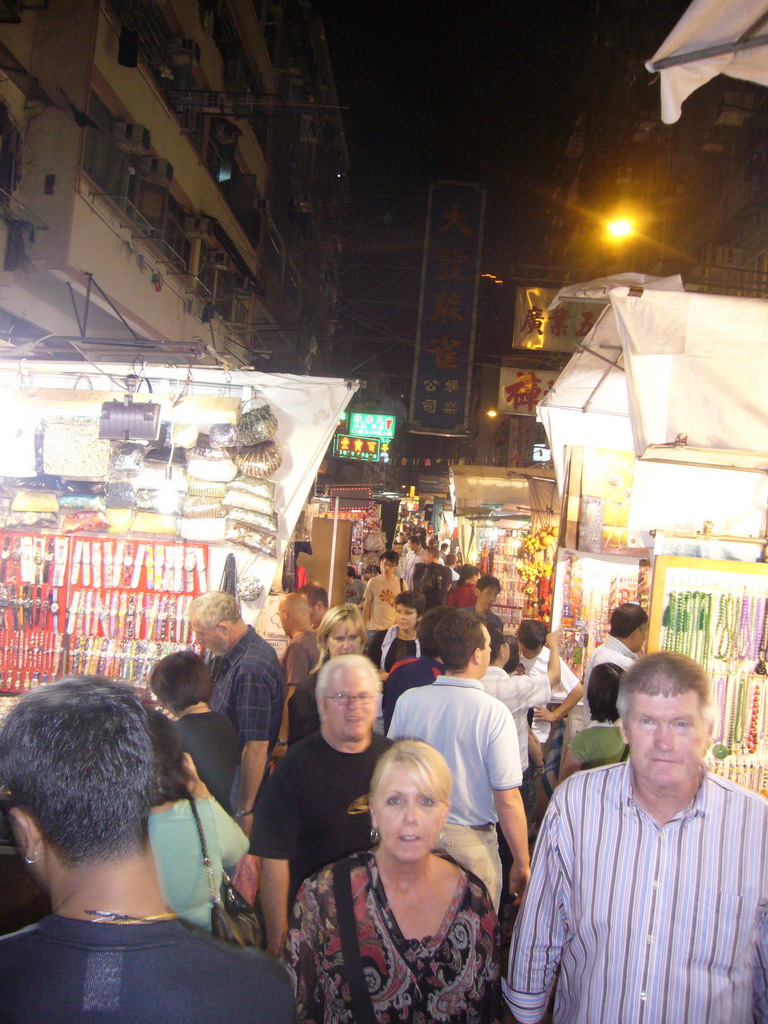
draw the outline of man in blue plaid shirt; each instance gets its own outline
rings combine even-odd
[[[234,725],[240,745],[241,759],[237,792],[233,799],[234,815],[246,835],[250,835],[253,819],[253,808],[267,769],[272,750],[277,740],[283,711],[284,689],[277,655],[270,645],[243,621],[237,601],[228,593],[211,591],[192,601],[189,614],[191,626],[197,640],[213,654],[222,657],[225,667],[217,682],[209,704],[212,710],[224,713]]]

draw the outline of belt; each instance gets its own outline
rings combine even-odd
[[[489,823],[481,825],[473,825],[467,826],[471,829],[475,831],[490,831],[495,830],[495,823]]]

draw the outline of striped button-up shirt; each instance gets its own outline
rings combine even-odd
[[[560,968],[554,1015],[555,1024],[748,1024],[768,1022],[768,800],[719,777],[703,772],[703,782],[691,805],[661,827],[633,800],[630,763],[577,773],[555,792],[536,846],[531,875],[513,937],[505,999],[521,1024],[537,1023],[544,1013],[558,964]]]

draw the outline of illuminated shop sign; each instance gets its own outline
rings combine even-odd
[[[396,416],[385,414],[351,413],[350,418],[349,433],[356,437],[377,438],[390,440],[394,438],[396,423]]]

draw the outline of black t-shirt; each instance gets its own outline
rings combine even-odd
[[[177,921],[122,926],[69,919],[50,915],[32,927],[0,939],[0,1021],[5,1024],[149,1024],[291,1024],[295,1021],[295,1005],[287,972],[277,961],[256,949],[237,949],[196,931],[188,930]]]
[[[322,867],[348,854],[370,847],[371,814],[359,807],[360,799],[368,794],[374,765],[391,742],[375,732],[368,750],[358,754],[342,753],[330,746],[318,731],[293,744],[278,763],[265,788],[256,809],[251,836],[251,853],[272,859],[290,860],[291,884],[289,899],[291,904],[302,881]]]
[[[230,797],[235,770],[238,760],[238,739],[233,725],[224,714],[216,712],[204,712],[184,715],[175,723],[183,748],[192,757],[199,775],[214,797],[227,813],[231,813]]]
[[[383,670],[390,671],[395,663],[406,658],[412,658],[417,656],[416,640],[403,640],[396,636],[390,645],[385,658]],[[368,655],[373,662],[377,669],[381,669],[381,655],[383,642],[388,631],[382,630],[375,633],[369,646]]]

